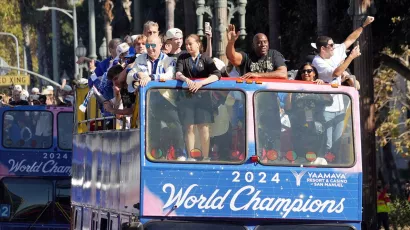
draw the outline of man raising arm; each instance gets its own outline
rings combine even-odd
[[[235,25],[229,25],[227,33],[228,41],[226,49],[226,54],[229,61],[235,66],[239,67],[241,75],[245,78],[257,78],[259,77],[270,78],[287,79],[287,68],[285,64],[283,55],[275,50],[269,49],[269,43],[266,35],[259,33],[254,36],[253,41],[253,52],[249,54],[242,52],[236,52],[234,45],[239,36],[239,32],[235,31]]]

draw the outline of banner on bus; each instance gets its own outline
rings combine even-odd
[[[18,85],[30,85],[30,77],[27,75],[8,75],[4,76],[1,76],[0,79],[0,86]]]

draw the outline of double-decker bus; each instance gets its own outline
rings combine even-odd
[[[361,229],[362,215],[362,167],[358,92],[352,87],[320,85],[298,81],[261,79],[249,80],[226,78],[208,85],[193,94],[179,81],[152,82],[138,91],[137,104],[133,119],[136,127],[128,130],[109,130],[91,131],[84,128],[84,121],[76,121],[78,128],[73,141],[73,165],[72,204],[74,216],[72,223],[74,229],[131,229],[142,228],[150,230],[189,229],[222,229],[226,230],[253,229],[263,230],[290,229],[306,230],[321,229],[338,230]],[[205,110],[210,116],[207,124],[200,124],[198,114],[203,114]],[[178,113],[177,119],[163,119],[170,113]],[[329,112],[334,116],[330,117],[325,112]]]
[[[0,149],[0,229],[70,229],[70,199],[73,113],[73,109],[69,107],[47,106],[17,106],[15,107],[0,107],[1,131],[0,138],[1,142]]]

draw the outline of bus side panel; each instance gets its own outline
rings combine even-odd
[[[85,156],[88,150],[86,143],[86,135],[75,135],[73,139],[74,139],[73,147],[72,170],[73,170],[72,175],[72,202],[79,203],[83,202],[83,186],[85,178]]]
[[[120,171],[121,169],[120,180],[120,210],[124,212],[128,212],[136,213],[140,211],[133,206],[135,205],[139,206],[140,200],[140,186],[141,182],[140,175],[140,164],[141,166],[140,157],[140,129],[135,129],[128,132],[122,132],[120,149],[121,155],[121,164]]]
[[[119,135],[115,135],[115,144],[110,143],[111,147],[112,148],[108,158],[110,166],[110,171],[108,171],[108,181],[110,185],[108,189],[107,206],[113,209],[117,210],[119,209],[120,193],[120,159],[121,159],[120,154],[121,145],[116,143],[121,143],[121,137],[123,134],[123,132],[120,132]]]
[[[83,214],[82,218],[83,222],[82,224],[83,228],[81,229],[85,230],[89,230],[93,229],[91,227],[92,221],[91,217],[92,219],[92,210],[89,208],[84,208],[83,210]]]

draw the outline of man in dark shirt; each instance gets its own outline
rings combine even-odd
[[[252,51],[249,55],[243,52],[236,52],[234,45],[239,36],[239,32],[235,32],[235,25],[229,25],[227,34],[228,42],[226,49],[226,54],[229,61],[235,66],[239,67],[241,76],[246,79],[249,78],[266,78],[287,79],[287,68],[284,62],[284,57],[278,51],[269,49],[269,43],[266,35],[259,33],[254,36],[253,41]],[[257,145],[259,154],[265,150],[276,150],[278,153],[281,149],[280,144],[281,127],[280,116],[280,110],[278,101],[277,92],[267,93],[256,93],[258,100],[256,100],[256,118],[260,124],[265,124],[258,128],[258,135]]]
[[[252,53],[248,54],[241,52],[236,52],[234,45],[239,36],[239,32],[235,31],[235,25],[229,25],[227,34],[228,38],[228,42],[226,48],[226,54],[228,59],[234,66],[239,67],[242,77],[247,78],[256,78],[260,77],[267,78],[272,78],[287,79],[287,68],[284,61],[284,57],[278,51],[269,49],[269,43],[266,35],[259,33],[254,36],[253,41],[253,49]]]

